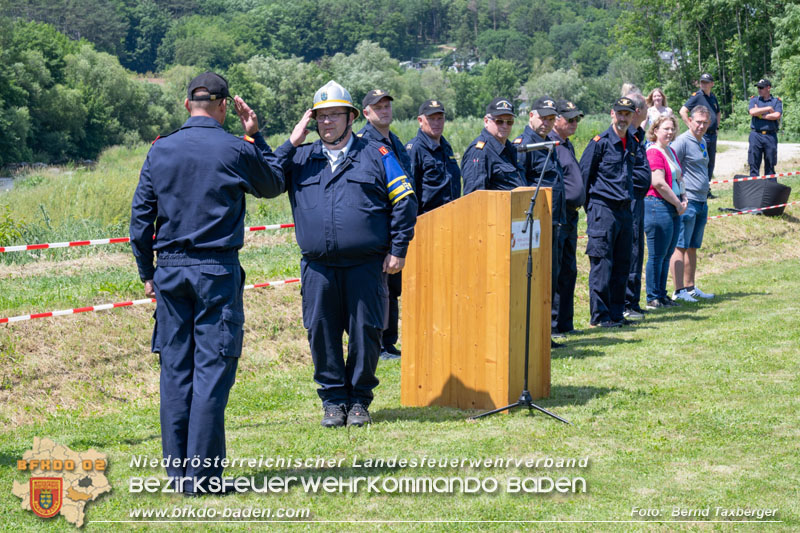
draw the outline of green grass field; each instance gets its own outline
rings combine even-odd
[[[226,416],[229,458],[283,457],[342,460],[341,468],[242,466],[228,469],[225,475],[288,478],[379,476],[383,479],[438,477],[474,478],[499,484],[496,491],[415,494],[399,493],[307,493],[297,486],[286,493],[255,493],[191,500],[172,494],[129,493],[130,478],[163,475],[161,468],[131,467],[132,456],[160,457],[157,357],[149,352],[152,305],[0,326],[0,488],[0,531],[69,531],[73,527],[60,517],[46,521],[20,509],[20,500],[11,494],[12,481],[28,480],[15,466],[36,437],[48,437],[79,452],[92,448],[108,454],[112,492],[87,505],[86,531],[175,530],[257,531],[262,529],[351,531],[368,527],[404,531],[546,531],[797,530],[800,526],[800,416],[800,311],[796,296],[800,290],[797,210],[791,207],[782,218],[739,216],[709,222],[697,274],[701,287],[718,295],[715,300],[652,313],[639,325],[610,332],[588,330],[587,262],[580,249],[576,308],[578,333],[552,355],[552,396],[536,402],[573,422],[571,427],[523,410],[470,423],[464,419],[472,413],[448,408],[411,408],[400,405],[400,361],[381,362],[371,428],[326,430],[318,425],[322,413],[315,391],[297,286],[247,291],[245,346]],[[0,231],[20,233],[1,245],[126,235],[129,204],[146,147],[106,151],[95,169],[69,169],[29,174],[15,190],[0,197],[8,212]],[[127,244],[1,255],[0,260],[0,317],[140,298],[144,295]],[[247,235],[241,260],[252,283],[299,275],[299,255],[291,230]],[[172,511],[178,506],[199,514],[248,509],[309,510],[297,523],[213,522],[129,523],[133,511],[149,508]],[[367,459],[421,459],[588,459],[587,467],[357,467]],[[584,478],[585,493],[510,493],[514,478]],[[248,225],[291,221],[286,197],[270,201],[249,201]],[[776,515],[750,524],[734,523],[727,510],[776,510]],[[709,211],[732,204],[730,187],[720,190]],[[690,517],[672,517],[674,509],[695,513]],[[778,170],[797,170],[800,160]],[[800,177],[784,181],[800,188]]]

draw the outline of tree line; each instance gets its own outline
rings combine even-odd
[[[278,2],[274,0],[16,0],[0,0],[0,107],[0,164],[17,161],[92,158],[107,145],[147,141],[180,125],[185,117],[182,101],[187,80],[204,69],[214,69],[229,78],[232,89],[254,105],[268,134],[290,131],[317,87],[334,78],[348,88],[358,104],[366,91],[379,86],[393,93],[396,118],[413,118],[420,102],[429,97],[443,100],[451,116],[480,116],[490,98],[501,95],[521,101],[545,94],[572,99],[587,113],[606,113],[623,82],[633,82],[645,91],[660,85],[676,110],[692,91],[699,73],[711,72],[726,120],[722,127],[747,131],[746,101],[757,79],[771,76],[774,93],[791,102],[800,89],[800,6],[785,0],[764,0],[758,3],[735,0],[566,0],[412,0],[400,3],[376,0]],[[800,137],[800,118],[791,104],[785,106],[784,132]],[[419,69],[404,69],[400,62],[422,58],[435,58],[438,62]]]

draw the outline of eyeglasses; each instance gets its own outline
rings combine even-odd
[[[576,118],[567,119],[567,122],[571,124],[576,124],[580,122],[582,118],[578,117],[574,117]]]
[[[512,119],[497,119],[493,117],[487,117],[501,127],[503,125],[513,126],[516,120]]]
[[[321,114],[317,113],[316,118],[317,122],[323,122],[327,121],[334,122],[338,121],[340,116],[349,114],[347,112],[338,112],[340,113]]]

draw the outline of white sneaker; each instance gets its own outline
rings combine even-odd
[[[692,297],[696,298],[709,299],[713,299],[716,295],[712,293],[706,293],[702,291],[697,287],[696,287],[689,293]]]
[[[696,303],[699,301],[691,296],[687,290],[682,290],[676,293],[672,296],[673,301],[680,301],[692,303]]]

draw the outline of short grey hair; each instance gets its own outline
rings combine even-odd
[[[637,111],[639,111],[647,107],[646,101],[642,94],[635,92],[631,92],[626,95],[634,104]]]
[[[692,109],[691,113],[691,117],[694,118],[696,114],[697,115],[704,115],[707,117],[711,117],[711,112],[709,108],[703,105],[697,105]]]

